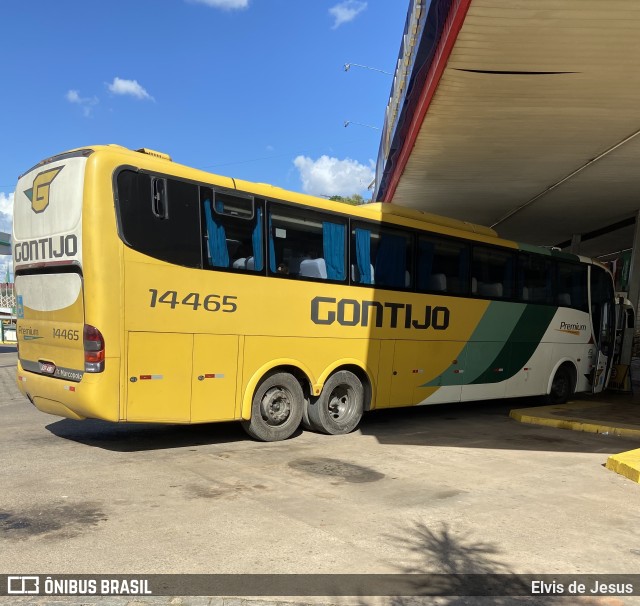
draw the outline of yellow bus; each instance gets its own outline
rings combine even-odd
[[[610,373],[615,335],[614,291],[611,275],[597,263],[581,257],[500,239],[492,229],[388,204],[350,206],[273,187],[214,175],[175,163],[164,153],[106,145],[74,150],[44,160],[19,178],[15,196],[13,243],[19,354],[17,377],[21,392],[41,411],[74,419],[96,418],[116,422],[202,423],[239,420],[253,438],[270,441],[288,438],[301,426],[334,435],[353,431],[365,411],[390,407],[540,395],[562,402],[578,391],[602,391]]]

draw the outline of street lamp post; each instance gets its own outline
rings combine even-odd
[[[347,72],[353,66],[374,71],[388,75],[394,75],[389,72],[376,68],[368,66],[355,63],[345,63],[344,66],[344,71]]]
[[[380,130],[380,128],[375,126],[370,125],[357,122],[353,121],[346,120],[345,122],[344,120],[344,126],[345,128],[352,124],[361,126],[376,130]]]

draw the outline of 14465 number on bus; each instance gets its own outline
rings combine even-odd
[[[171,309],[175,309],[179,305],[187,306],[194,310],[196,310],[201,307],[205,310],[211,312],[221,311],[225,313],[234,313],[237,309],[236,296],[211,294],[203,295],[199,293],[191,292],[183,296],[176,291],[165,291],[161,295],[157,289],[148,289],[151,294],[150,307],[153,308],[163,304],[169,305]]]

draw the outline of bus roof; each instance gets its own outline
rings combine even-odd
[[[270,184],[253,182],[223,176],[173,162],[168,154],[144,148],[135,151],[117,144],[87,146],[63,153],[70,153],[80,150],[92,150],[101,154],[112,154],[126,156],[124,162],[168,174],[175,174],[196,181],[207,183],[228,189],[237,189],[260,197],[280,199],[365,219],[388,222],[397,225],[423,229],[428,226],[438,233],[471,239],[486,243],[529,251],[575,261],[592,262],[592,260],[578,255],[503,239],[492,228],[456,219],[446,217],[390,203],[371,203],[360,205],[349,205],[344,203],[284,189]],[[55,156],[39,164],[55,160]]]

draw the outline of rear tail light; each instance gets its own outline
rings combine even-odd
[[[95,327],[85,323],[83,333],[84,356],[85,362],[85,372],[92,373],[98,373],[104,371],[105,357],[105,344],[104,339],[100,331]]]

